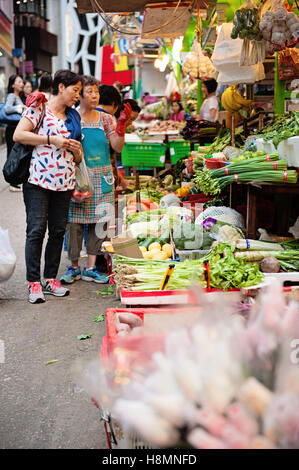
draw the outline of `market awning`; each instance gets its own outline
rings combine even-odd
[[[128,0],[125,2],[121,2],[118,0],[99,0],[97,2],[106,13],[119,12],[130,12],[143,11],[148,3],[149,4],[162,3],[161,0]],[[77,0],[77,6],[79,13],[89,13],[97,11],[93,6],[94,1],[90,0]],[[174,3],[173,0],[163,0],[163,3]]]

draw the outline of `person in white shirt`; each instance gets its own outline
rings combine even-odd
[[[215,79],[209,79],[211,80],[206,80],[202,82],[202,91],[205,97],[205,99],[201,107],[200,112],[200,118],[204,120],[209,121],[215,122],[218,120],[219,104],[218,100],[216,96],[217,85],[218,85]]]

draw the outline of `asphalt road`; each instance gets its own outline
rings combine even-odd
[[[99,355],[101,340],[105,332],[105,322],[95,323],[92,318],[105,312],[106,308],[120,305],[114,295],[103,297],[96,293],[105,288],[103,285],[78,281],[71,286],[71,296],[64,298],[55,298],[48,296],[45,304],[32,305],[28,303],[24,256],[25,232],[25,213],[22,193],[11,193],[0,172],[0,227],[9,230],[10,240],[17,257],[17,265],[14,273],[10,280],[0,284],[0,341],[4,342],[4,363],[0,363],[0,449],[106,449],[107,445],[103,425],[100,421],[98,411],[83,388],[77,384],[72,372],[73,365],[79,360],[88,361]],[[6,147],[0,146],[0,168],[2,168],[6,155]],[[68,261],[63,252],[59,275],[65,271]],[[83,334],[93,334],[90,339],[79,341],[77,336]],[[48,365],[46,363],[53,360],[59,361]],[[82,258],[81,267],[86,262]]]

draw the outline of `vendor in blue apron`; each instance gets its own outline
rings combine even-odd
[[[64,284],[69,284],[79,279],[101,283],[108,283],[109,279],[96,269],[96,257],[101,251],[102,243],[106,238],[108,222],[114,217],[114,180],[110,156],[109,143],[116,152],[121,152],[124,145],[124,139],[126,126],[131,114],[131,107],[127,104],[116,124],[111,115],[95,110],[99,103],[99,82],[93,77],[83,77],[83,85],[80,100],[80,107],[79,112],[81,117],[82,141],[84,156],[84,161],[81,174],[77,176],[78,180],[84,176],[84,165],[86,165],[88,176],[87,186],[90,185],[91,197],[81,202],[71,202],[66,233],[66,237],[68,256],[71,262],[66,272],[59,281]],[[85,223],[88,227],[86,244],[87,258],[87,264],[82,273],[79,264],[80,253],[82,246]]]

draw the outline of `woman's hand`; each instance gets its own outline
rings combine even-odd
[[[58,148],[63,148],[73,153],[76,162],[80,162],[81,161],[83,152],[82,151],[82,147],[81,143],[76,140],[72,139],[68,139],[64,137],[60,136],[50,136],[50,144],[54,145]]]

